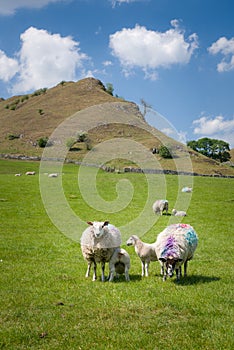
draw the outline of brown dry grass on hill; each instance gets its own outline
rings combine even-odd
[[[27,96],[16,96],[0,101],[0,154],[18,154],[30,156],[40,156],[44,150],[36,145],[39,138],[49,137],[54,130],[68,118],[74,115],[81,119],[94,120],[94,127],[90,127],[87,133],[92,148],[107,140],[115,138],[133,140],[141,144],[151,153],[151,148],[159,148],[161,144],[171,147],[174,159],[162,159],[158,154],[154,155],[159,167],[166,169],[188,171],[188,163],[190,162],[194,172],[206,174],[213,174],[234,175],[234,169],[207,158],[191,150],[187,151],[184,145],[168,137],[164,134],[146,123],[136,104],[114,97],[107,92],[102,82],[93,78],[88,78],[75,82],[62,82],[50,89],[43,89]],[[84,143],[80,143],[67,153],[67,158],[80,161],[88,151]],[[130,162],[113,160],[109,163],[116,165],[119,161],[119,166],[124,166]],[[9,141],[9,135],[21,136]],[[113,148],[113,159],[116,151]]]

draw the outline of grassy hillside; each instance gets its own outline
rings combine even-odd
[[[41,156],[43,151],[38,145],[38,140],[49,136],[75,113],[77,117],[76,123],[71,128],[73,132],[88,130],[89,149],[85,143],[76,144],[67,154],[65,158],[78,161],[82,161],[88,150],[93,149],[99,144],[111,139],[133,140],[142,145],[150,153],[145,158],[150,157],[152,148],[158,148],[162,145],[169,146],[173,155],[173,160],[161,158],[158,154],[154,155],[155,162],[154,167],[173,170],[191,171],[202,174],[223,175],[234,175],[234,169],[207,158],[191,150],[187,150],[185,146],[172,139],[146,123],[136,104],[111,96],[100,81],[93,78],[88,78],[75,82],[63,82],[50,89],[41,89],[29,95],[15,96],[7,100],[0,100],[0,154],[35,156]],[[129,165],[127,152],[125,160],[115,159],[115,152],[113,147],[113,157],[108,163],[118,168]],[[66,145],[66,140],[57,139],[57,143],[62,142]]]
[[[38,172],[40,163],[17,161],[0,161],[0,237],[1,241],[0,248],[0,301],[0,348],[8,350],[52,350],[56,349],[71,350],[78,349],[87,350],[126,349],[130,350],[151,349],[179,350],[183,349],[230,350],[234,348],[233,335],[233,259],[229,249],[233,244],[233,179],[195,177],[193,189],[187,217],[181,220],[193,226],[200,238],[194,258],[188,265],[188,276],[176,284],[174,277],[163,283],[158,262],[151,263],[148,278],[141,278],[141,264],[133,248],[125,245],[126,237],[134,232],[128,228],[123,237],[123,247],[129,252],[131,260],[130,283],[125,283],[123,276],[111,283],[100,281],[100,266],[98,266],[98,279],[95,283],[89,278],[85,279],[86,263],[82,257],[79,241],[81,233],[80,227],[76,226],[76,240],[71,240],[53,225],[42,202]],[[148,195],[147,182],[144,174],[111,174],[99,170],[96,180],[100,195],[109,206],[116,198],[116,185],[122,181],[131,182],[134,190],[130,204],[115,212],[103,212],[100,207],[94,208],[91,202],[85,202],[77,185],[78,166],[64,164],[62,180],[66,202],[73,212],[84,221],[108,219],[119,227],[127,225],[144,211]],[[153,227],[146,229],[149,220],[153,214],[150,207],[145,218],[137,228],[145,242],[153,242],[158,234],[171,221],[178,222],[176,218],[169,215],[159,216]],[[162,176],[166,184],[170,213],[178,195],[177,176]],[[160,176],[150,175],[149,179],[154,187],[153,196],[161,197]],[[54,192],[54,187],[60,178],[49,178],[44,175],[48,191]],[[31,169],[36,170],[36,176],[14,177],[15,172],[23,173]],[[84,177],[95,176],[95,168],[84,168]],[[66,206],[64,212],[59,218],[69,225],[69,221],[64,215]],[[59,205],[54,197],[53,207],[58,211]],[[191,194],[184,193],[185,198]]]

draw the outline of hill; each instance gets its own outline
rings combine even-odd
[[[90,149],[94,150],[96,146],[109,140],[123,140],[123,146],[126,139],[132,145],[134,140],[137,145],[142,144],[144,150],[143,163],[150,168],[152,162],[160,169],[189,171],[188,162],[194,172],[199,174],[218,175],[234,175],[234,169],[229,166],[221,164],[202,155],[192,150],[187,150],[186,146],[168,137],[164,134],[146,123],[136,104],[113,96],[108,93],[101,81],[93,78],[87,78],[76,82],[62,82],[50,89],[40,89],[31,94],[12,97],[6,100],[0,99],[0,154],[7,155],[41,156],[44,149],[38,146],[38,139],[48,137],[68,120],[73,120],[70,126],[75,134],[80,131],[87,133],[89,143],[79,142],[65,155],[67,159],[81,161]],[[108,149],[113,158],[108,160],[109,165],[121,168],[129,164],[135,166],[129,158],[130,151],[127,146],[120,158],[114,141],[112,144],[108,143]],[[165,159],[156,154],[152,155],[152,148],[158,149],[162,144],[170,148],[174,159]],[[62,142],[55,137],[54,142]],[[142,151],[136,150],[138,155]],[[77,118],[71,119],[71,115]]]

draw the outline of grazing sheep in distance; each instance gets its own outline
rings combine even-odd
[[[188,193],[192,192],[192,188],[190,187],[186,187],[188,186],[182,188],[182,192],[188,192]]]
[[[141,261],[142,269],[142,274],[140,275],[148,277],[148,273],[150,262],[158,260],[157,257],[155,249],[156,247],[156,243],[149,244],[142,241],[141,241],[139,237],[135,235],[132,235],[127,241],[127,246],[133,245],[135,249],[136,254],[138,255]]]
[[[188,275],[187,274],[187,262],[192,259],[198,243],[198,237],[192,226],[185,224],[180,223],[178,224],[173,224],[167,227],[157,236],[156,245],[156,253],[159,261],[161,265],[161,269],[163,276],[163,280],[165,281],[168,275],[172,277],[174,273],[174,269],[176,272],[176,278],[179,282],[181,275],[181,267],[184,263],[184,276]]]
[[[152,208],[154,213],[157,214],[163,215],[163,211],[167,211],[166,212],[167,215],[168,211],[169,204],[167,200],[156,200],[154,203]]]
[[[115,273],[118,278],[119,273],[120,274],[125,274],[125,279],[126,281],[130,281],[129,275],[130,263],[130,257],[128,253],[125,249],[121,248],[116,248],[109,262],[109,266],[110,272],[109,282],[113,281]]]
[[[172,210],[172,215],[177,216],[183,217],[188,215],[187,214],[185,211],[178,211],[175,209]]]
[[[51,173],[47,176],[51,178],[54,177],[58,177],[58,174],[56,173]]]
[[[19,173],[15,174],[15,176],[22,176],[20,175],[22,174]]]
[[[109,224],[109,221],[104,222],[87,222],[90,226],[86,228],[81,237],[81,248],[84,259],[87,261],[88,265],[86,277],[89,277],[90,271],[92,264],[94,265],[93,272],[93,281],[97,280],[97,272],[96,274],[97,263],[101,263],[102,274],[101,278],[104,283],[105,279],[105,274],[104,276],[105,268],[105,263],[110,261],[115,249],[121,246],[121,234],[118,228],[113,225]]]
[[[35,175],[35,171],[29,171],[24,174],[26,175]]]

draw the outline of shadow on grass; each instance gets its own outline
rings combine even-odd
[[[130,279],[130,283],[132,282],[136,282],[141,280],[143,278],[139,275],[133,275],[131,274],[129,275]],[[119,278],[115,277],[113,282],[116,283],[124,283],[122,282],[126,283],[125,277],[124,275],[120,275]]]
[[[180,281],[178,283],[176,280],[173,282],[179,285],[191,285],[200,284],[209,283],[217,281],[221,280],[220,279],[220,277],[203,276],[201,275],[196,275],[192,276],[182,277]]]

